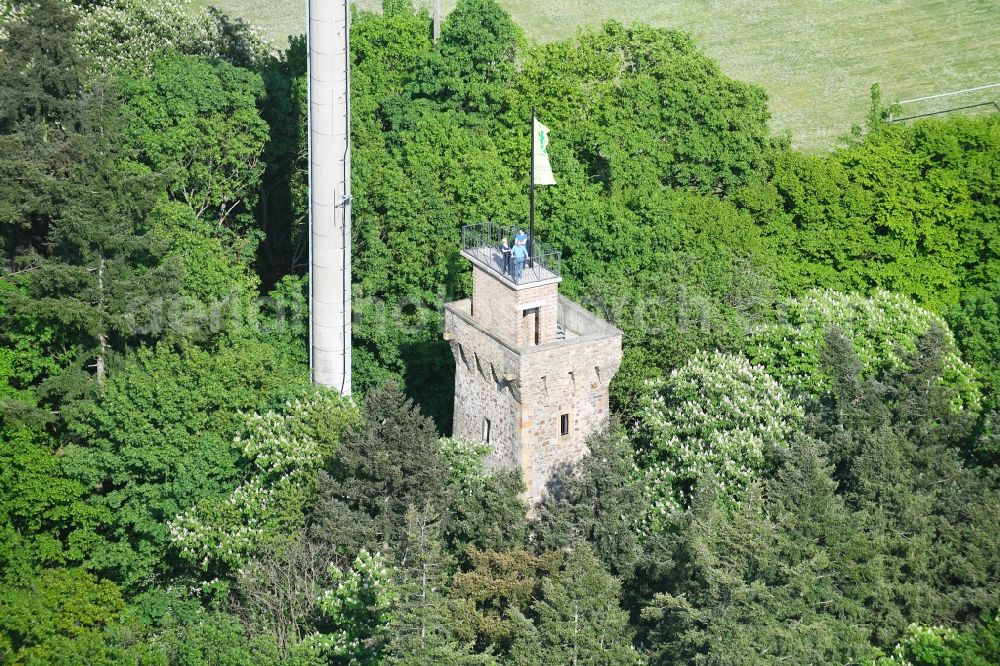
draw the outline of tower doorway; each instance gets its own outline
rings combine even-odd
[[[522,321],[522,339],[526,345],[540,345],[540,308],[536,307],[523,310]]]

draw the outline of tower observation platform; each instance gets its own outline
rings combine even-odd
[[[587,453],[586,438],[602,426],[609,415],[609,385],[621,363],[622,331],[557,292],[561,277],[561,253],[533,238],[525,244],[532,249],[518,266],[516,261],[506,262],[500,243],[506,237],[513,248],[517,228],[490,223],[464,227],[462,237],[462,255],[472,263],[473,291],[471,298],[445,304],[445,339],[450,342],[456,365],[453,435],[491,445],[486,464],[493,468],[520,469],[526,485],[526,498],[533,503],[540,499],[550,478],[558,468],[574,462]]]
[[[557,282],[561,279],[561,252],[553,249],[544,243],[530,239],[526,247],[528,255],[520,272],[516,270],[517,266],[513,257],[507,263],[501,249],[503,240],[507,239],[511,248],[515,245],[518,227],[488,222],[481,224],[464,226],[462,232],[462,255],[474,264],[516,287],[546,283],[553,280]]]

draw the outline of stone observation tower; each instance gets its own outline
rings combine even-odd
[[[574,462],[586,454],[585,439],[606,420],[609,414],[609,385],[621,362],[622,332],[558,293],[561,255],[533,238],[533,254],[520,271],[514,261],[509,271],[499,250],[503,236],[514,242],[514,229],[489,223],[464,227],[462,255],[471,262],[473,273],[473,298],[445,304],[445,339],[450,342],[456,362],[454,436],[487,443],[493,447],[487,461],[489,467],[520,468],[527,487],[526,498],[533,503],[539,500],[551,475],[563,464]]]

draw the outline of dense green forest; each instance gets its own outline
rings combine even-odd
[[[826,155],[804,155],[771,136],[765,92],[729,78],[682,32],[610,23],[543,46],[531,43],[494,0],[460,0],[435,44],[428,16],[401,0],[385,0],[382,13],[355,12],[353,30],[355,399],[310,386],[306,342],[305,44],[301,37],[276,56],[251,27],[212,10],[191,13],[167,0],[2,0],[0,15],[0,664],[879,664],[1000,664],[1000,114],[893,124],[876,85],[867,122]],[[469,293],[469,270],[458,254],[462,224],[526,218],[529,110],[533,105],[552,132],[551,157],[559,184],[538,193],[538,234],[564,252],[563,291],[625,331],[625,361],[611,388],[615,419],[590,440],[591,455],[561,475],[539,507],[528,513],[517,474],[486,470],[482,445],[449,438],[454,361],[442,335],[441,304]]]

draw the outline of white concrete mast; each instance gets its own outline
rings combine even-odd
[[[351,191],[349,9],[347,0],[307,0],[308,4],[309,183],[310,277],[310,362],[313,383],[336,389],[344,395],[351,394]]]

